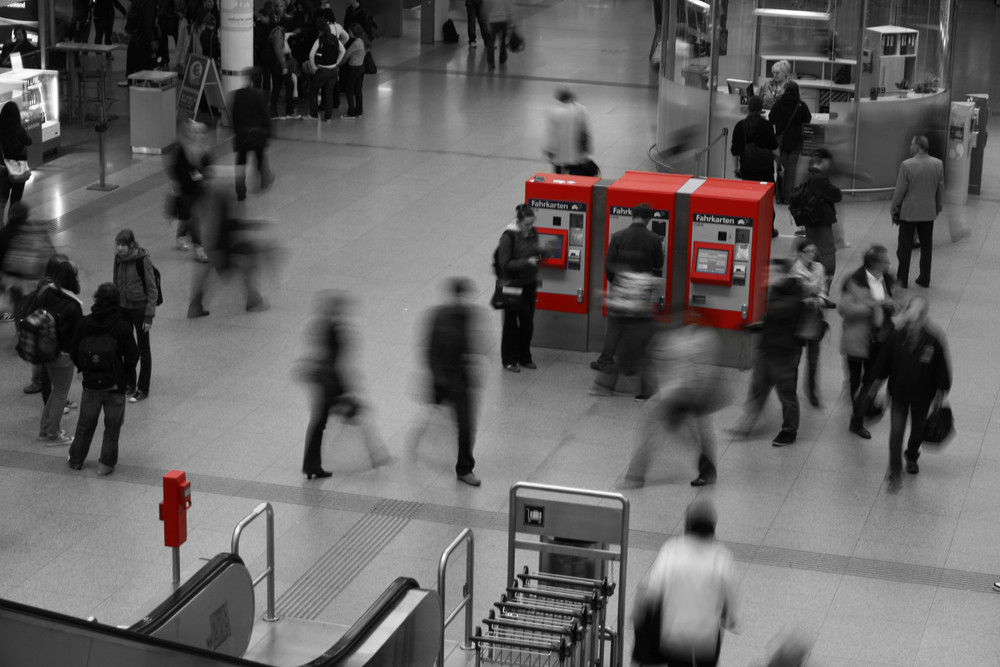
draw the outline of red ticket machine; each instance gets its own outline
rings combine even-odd
[[[665,261],[659,275],[661,279],[652,296],[652,308],[655,313],[663,313],[668,310],[672,285],[671,267],[674,253],[681,249],[675,248],[672,226],[676,218],[676,195],[691,178],[691,176],[633,171],[627,171],[624,175],[607,188],[606,204],[607,208],[607,232],[604,241],[605,258],[611,236],[632,224],[632,207],[640,203],[647,203],[653,210],[653,216],[648,228],[662,238]],[[605,278],[603,285],[606,291],[608,285]]]
[[[582,351],[587,350],[589,298],[587,281],[591,239],[592,189],[600,178],[539,173],[527,181],[525,187],[525,202],[533,208],[536,216],[535,227],[546,256],[539,264],[540,283],[537,293],[533,343],[545,347]]]
[[[748,181],[706,179],[690,193],[688,207],[689,239],[687,300],[692,318],[698,323],[720,329],[741,330],[748,324],[762,319],[767,305],[767,274],[770,257],[773,198],[773,184]]]

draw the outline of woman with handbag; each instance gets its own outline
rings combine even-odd
[[[27,147],[33,143],[22,125],[19,107],[12,101],[7,101],[0,109],[0,153],[4,162],[4,173],[0,175],[0,223],[3,222],[8,202],[12,205],[18,203],[22,198],[26,182],[31,175],[27,163]]]
[[[819,407],[820,403],[816,389],[816,379],[819,363],[819,347],[828,327],[823,315],[823,310],[829,302],[827,295],[827,280],[824,267],[817,259],[818,251],[816,246],[811,240],[802,240],[798,245],[796,256],[788,274],[801,282],[804,306],[797,334],[806,347],[807,367],[807,396],[812,407]]]
[[[538,368],[533,362],[530,348],[533,331],[533,321],[538,275],[538,264],[544,254],[539,244],[538,233],[534,228],[535,216],[534,210],[526,204],[516,206],[516,217],[506,228],[500,240],[497,256],[500,278],[505,284],[522,289],[520,306],[504,308],[501,348],[502,363],[505,370],[512,372],[520,372],[519,366],[529,369]]]
[[[775,102],[767,117],[777,132],[776,138],[779,148],[778,171],[775,200],[780,204],[787,204],[796,185],[797,167],[803,144],[802,135],[802,126],[811,122],[811,114],[806,104],[801,101],[798,84],[794,81],[788,81],[785,85],[784,92]]]

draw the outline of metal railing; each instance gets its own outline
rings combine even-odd
[[[274,515],[271,503],[265,502],[256,507],[253,511],[238,523],[233,532],[230,551],[234,554],[239,555],[239,543],[243,529],[262,514],[266,512],[266,553],[267,569],[260,575],[252,581],[254,587],[266,577],[267,581],[267,609],[263,619],[269,622],[274,622],[280,619],[275,614],[275,578],[274,555]]]
[[[729,132],[728,128],[723,128],[721,133],[705,147],[696,153],[695,158],[695,169],[694,176],[700,177],[700,171],[701,159],[719,140],[727,137]],[[721,173],[723,178],[725,179],[727,163],[727,157],[725,151],[723,153],[723,167]],[[706,178],[708,175],[706,171]]]
[[[465,611],[465,641],[458,646],[462,649],[469,651],[472,647],[469,640],[473,632],[474,554],[474,536],[472,531],[466,527],[443,552],[439,563],[437,588],[441,603],[441,614],[442,622],[438,666],[444,667],[445,654],[444,649],[444,637],[445,629],[464,607]],[[445,606],[446,580],[446,570],[449,559],[462,543],[468,541],[466,552],[466,582],[463,588],[463,599],[446,617]]]

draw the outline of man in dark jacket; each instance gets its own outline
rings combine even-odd
[[[104,433],[98,467],[98,475],[111,475],[118,460],[119,437],[124,418],[128,377],[133,377],[139,354],[130,323],[121,317],[119,290],[113,283],[103,283],[97,289],[90,315],[84,317],[77,327],[70,348],[70,358],[82,374],[82,395],[79,419],[68,459],[69,468],[80,470],[87,456],[103,407],[104,415]]]
[[[605,265],[605,271],[608,284],[608,320],[602,356],[591,366],[601,373],[591,389],[591,394],[608,396],[612,395],[620,371],[627,376],[634,376],[639,370],[639,366],[653,333],[651,302],[655,277],[662,274],[664,259],[664,238],[647,228],[654,212],[648,204],[641,203],[632,208],[632,225],[613,234],[609,242]],[[637,400],[644,400],[654,391],[647,373],[643,373]],[[620,353],[618,367],[614,363],[615,353]]]
[[[273,175],[269,170],[265,161],[265,149],[271,133],[271,123],[265,95],[259,90],[248,85],[233,92],[232,107],[232,119],[234,134],[234,149],[236,153],[235,186],[238,201],[244,201],[247,193],[246,182],[246,169],[248,153],[253,151],[256,160],[261,190],[266,189],[273,180]]]
[[[812,224],[805,227],[805,237],[816,246],[818,253],[817,259],[823,266],[829,283],[833,278],[836,267],[836,249],[832,226],[837,220],[835,203],[842,200],[842,191],[830,181],[829,175],[832,159],[832,155],[828,149],[821,147],[814,152],[811,158],[807,178],[807,186],[818,202]]]
[[[772,124],[762,116],[763,100],[756,95],[748,100],[748,115],[744,119],[737,122],[734,128],[730,152],[736,158],[735,175],[743,180],[775,183],[774,164],[778,144]],[[778,232],[773,226],[774,217],[772,214],[772,238],[778,236]]]
[[[950,389],[952,380],[950,364],[943,340],[943,333],[932,332],[927,325],[928,303],[924,297],[913,297],[898,320],[896,329],[882,347],[873,370],[874,377],[878,379],[888,378],[888,392],[892,398],[889,446],[889,459],[888,490],[893,493],[900,488],[903,453],[902,446],[908,412],[910,417],[911,428],[905,453],[906,471],[912,474],[919,473],[918,463],[925,422],[932,405],[943,400]],[[878,386],[873,384],[865,390],[867,396],[873,396]]]
[[[772,387],[776,390],[782,405],[782,426],[772,445],[778,447],[789,445],[795,442],[799,423],[799,407],[797,395],[798,366],[801,355],[801,341],[796,334],[804,306],[803,289],[800,282],[787,274],[786,270],[781,265],[772,265],[771,270],[778,273],[770,290],[767,310],[762,325],[759,349],[754,361],[748,399],[745,407],[742,425],[737,432],[746,436],[750,432]]]
[[[449,281],[450,301],[435,308],[431,313],[427,330],[427,360],[431,375],[431,404],[436,405],[451,404],[454,409],[458,432],[458,456],[455,469],[458,480],[475,487],[480,486],[480,480],[474,473],[475,460],[473,456],[475,411],[473,390],[477,384],[471,356],[480,350],[474,335],[476,314],[468,302],[468,296],[471,291],[471,282],[464,278],[455,278]],[[415,450],[426,427],[426,423],[410,439],[411,451]]]

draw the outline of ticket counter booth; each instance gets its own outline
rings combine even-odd
[[[588,177],[538,173],[525,183],[525,202],[535,210],[535,227],[546,256],[539,264],[539,286],[537,291],[533,343],[538,346],[579,351],[588,350],[588,321],[590,290],[588,279],[592,240],[593,189],[600,179],[595,177]]]

